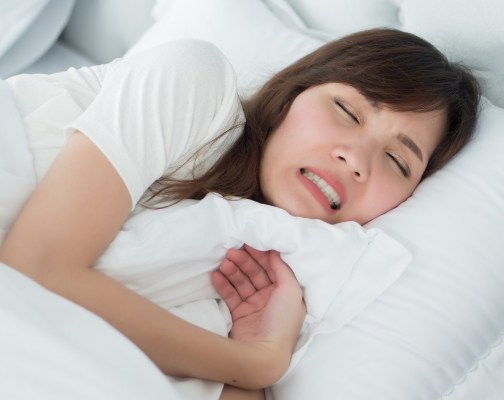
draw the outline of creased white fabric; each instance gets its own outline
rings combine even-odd
[[[172,207],[155,210],[142,210],[127,221],[123,229],[97,263],[97,268],[166,308],[205,298],[217,298],[207,273],[218,267],[219,262],[224,258],[227,249],[239,247],[246,243],[260,250],[276,249],[294,271],[303,288],[308,311],[308,323],[319,322],[356,266],[369,262],[381,271],[381,276],[388,281],[394,280],[410,259],[409,251],[378,229],[365,230],[358,224],[351,222],[335,225],[331,225],[318,220],[294,217],[283,210],[244,199],[238,200],[227,200],[216,194],[209,194],[201,201],[186,200]]]
[[[2,126],[0,130],[0,243],[2,242],[5,235],[12,222],[24,203],[27,197],[34,189],[36,180],[33,168],[33,162],[31,154],[28,148],[28,144],[27,137],[22,125],[15,102],[9,89],[4,81],[0,79],[0,105]]]
[[[226,335],[230,325],[229,312],[223,303],[216,307],[217,294],[211,285],[209,272],[218,267],[228,248],[237,248],[246,243],[260,250],[276,249],[291,267],[303,287],[308,313],[289,368],[284,377],[288,376],[302,359],[314,337],[322,333],[336,332],[358,314],[397,279],[411,260],[410,252],[379,229],[366,230],[356,223],[350,222],[337,225],[330,225],[321,221],[290,216],[284,210],[247,200],[227,200],[216,194],[210,194],[200,201],[187,200],[169,208],[154,210],[142,210],[128,220],[117,237],[97,263],[98,269],[182,318],[221,335]],[[185,398],[217,398],[222,385],[194,379],[170,379]]]

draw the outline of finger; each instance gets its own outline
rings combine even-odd
[[[246,244],[242,247],[258,264],[264,266],[269,264],[269,251],[264,251],[258,250]]]
[[[235,249],[228,252],[227,256],[229,260],[233,261],[235,265],[239,268],[257,290],[260,290],[270,285],[272,282],[269,277],[267,270],[270,269],[269,262],[264,265],[258,263],[250,254],[246,249]],[[261,257],[262,260],[265,257]]]
[[[274,282],[281,284],[287,284],[296,286],[300,287],[296,277],[294,273],[290,267],[282,260],[278,252],[274,251],[270,251],[270,263],[271,267],[270,271],[271,273],[270,278]]]
[[[211,280],[213,285],[220,296],[224,301],[231,312],[236,309],[237,306],[241,304],[242,300],[235,288],[233,287],[224,274],[223,274],[218,270],[211,272]]]
[[[270,251],[264,251],[258,250],[246,244],[243,247],[245,251],[249,254],[264,271],[266,275],[269,282],[274,282],[274,274],[271,269],[270,260]]]
[[[272,270],[275,275],[277,288],[282,287],[284,291],[289,299],[290,304],[296,304],[298,301],[301,306],[300,311],[303,316],[306,314],[306,305],[303,296],[303,290],[296,277],[293,271],[281,258],[278,252],[274,251],[271,251],[270,258],[270,262]]]
[[[242,300],[245,300],[256,292],[257,290],[249,279],[247,275],[243,273],[241,269],[237,266],[233,260],[229,259],[226,259],[221,262],[219,270],[235,288],[238,294]]]

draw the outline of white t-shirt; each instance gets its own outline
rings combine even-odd
[[[182,177],[192,173],[194,166],[197,174],[205,170],[231,144],[241,131],[244,118],[236,87],[236,79],[232,67],[216,47],[203,41],[186,40],[170,42],[137,55],[114,61],[108,64],[81,68],[50,75],[20,75],[7,80],[18,106],[29,140],[38,179],[42,177],[67,140],[69,134],[79,130],[92,140],[113,164],[127,186],[134,206],[147,188],[158,178],[181,165],[206,143],[212,141],[225,131],[229,132],[205,150],[204,156],[198,156],[196,164],[191,160],[178,175]]]

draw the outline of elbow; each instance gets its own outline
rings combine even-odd
[[[18,251],[10,247],[2,247],[0,250],[0,262],[13,269],[21,273],[47,289],[61,294],[63,288],[69,284],[70,280],[68,275],[72,273],[70,270],[69,265],[46,255],[39,254],[38,256],[32,256],[30,252],[26,252]]]

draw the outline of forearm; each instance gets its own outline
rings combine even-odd
[[[53,267],[40,275],[41,268],[21,268],[17,268],[36,280],[45,287],[86,308],[101,317],[134,342],[166,375],[194,377],[223,382],[238,386],[255,388],[269,385],[279,377],[275,370],[275,366],[271,365],[272,372],[268,372],[269,364],[265,353],[260,351],[259,344],[238,342],[212,333],[195,326],[173,315],[110,278],[97,271],[87,268],[73,268]],[[8,264],[16,266],[15,260],[11,257],[1,257]],[[259,375],[255,371],[263,371]]]
[[[276,372],[278,362],[273,358],[278,357],[272,350],[270,356],[268,347],[258,343],[248,343],[236,341],[210,332],[188,323],[126,288],[112,279],[94,270],[88,270],[71,280],[75,287],[69,287],[62,276],[63,281],[53,285],[52,290],[57,291],[62,287],[64,296],[82,305],[99,315],[127,336],[145,352],[160,368],[166,375],[181,376],[188,376],[227,383],[242,387],[263,387],[271,384],[280,377],[281,371]],[[90,288],[94,288],[95,294],[89,295]]]
[[[292,340],[285,340],[285,335],[263,335],[264,341],[241,342],[216,335],[194,326],[174,316],[108,277],[90,268],[106,249],[125,221],[131,208],[131,199],[126,186],[113,166],[94,144],[84,136],[76,133],[53,164],[34,192],[11,228],[0,250],[0,260],[25,274],[49,289],[88,309],[104,319],[129,338],[141,349],[167,374],[208,379],[248,388],[259,388],[269,386],[281,376],[288,366],[292,349]]]

